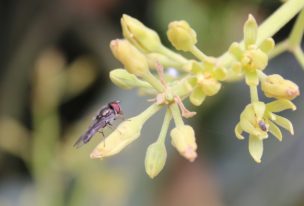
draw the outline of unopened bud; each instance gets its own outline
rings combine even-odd
[[[145,164],[145,168],[146,172],[150,178],[154,178],[156,176],[161,172],[164,167],[166,161],[167,155],[166,149],[164,143],[156,142],[149,146],[146,153]]]
[[[153,115],[158,111],[162,108],[161,107],[155,104],[153,104],[143,112],[137,116],[124,121],[116,128],[116,130],[111,133],[106,139],[99,143],[93,151],[90,156],[93,159],[99,158],[102,159],[106,157],[114,155],[118,153],[127,146],[138,138],[140,135],[141,130],[145,122]]]
[[[148,63],[145,56],[126,40],[122,39],[115,39],[117,40],[112,40],[110,44],[110,47],[114,56],[123,64],[125,68],[129,73],[134,74],[138,76],[142,76],[149,72],[149,68]]]
[[[110,72],[110,78],[113,83],[117,86],[123,89],[131,89],[135,87],[139,87],[152,88],[150,84],[137,78],[134,74],[130,74],[129,72],[124,69],[115,69]]]
[[[169,27],[167,33],[168,38],[172,45],[178,50],[186,51],[190,51],[192,48],[197,42],[196,33],[189,25],[186,21],[174,21],[169,24]]]
[[[273,74],[275,75],[270,75],[263,79],[261,86],[261,88],[265,95],[266,96],[271,98],[272,97],[278,99],[287,99],[291,100],[300,95],[299,87],[293,82],[289,80],[284,79],[283,77],[277,74]]]
[[[162,45],[159,37],[157,33],[153,30],[147,27],[141,22],[134,18],[128,15],[124,14],[122,18],[121,19],[121,24],[124,37],[130,41],[133,45],[142,51],[147,53],[154,52],[158,51],[159,49]]]
[[[177,149],[180,154],[191,162],[195,160],[197,156],[196,149],[197,151],[197,145],[196,143],[194,131],[192,127],[187,125],[183,125],[175,128],[171,131],[171,135],[172,145]]]

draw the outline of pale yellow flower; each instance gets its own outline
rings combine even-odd
[[[287,119],[274,113],[289,109],[295,110],[296,106],[290,101],[281,99],[283,100],[277,100],[266,104],[262,102],[255,102],[248,105],[246,107],[240,116],[240,122],[236,125],[235,130],[236,137],[241,140],[245,138],[242,134],[245,130],[249,135],[249,151],[254,160],[259,163],[261,159],[263,151],[263,140],[268,138],[268,132],[275,136],[279,141],[282,141],[282,134],[280,130],[277,126],[278,125],[289,131],[293,135],[294,133],[292,123]]]

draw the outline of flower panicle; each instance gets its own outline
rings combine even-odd
[[[289,109],[295,110],[296,106],[290,101],[300,95],[299,87],[293,82],[285,79],[278,74],[266,75],[264,71],[268,64],[269,57],[268,55],[275,46],[275,41],[271,37],[259,42],[258,24],[253,15],[249,15],[243,27],[243,41],[239,43],[235,42],[231,44],[228,52],[234,57],[229,63],[221,61],[223,59],[208,56],[197,48],[197,34],[187,21],[175,21],[168,24],[167,37],[175,49],[179,51],[190,52],[196,59],[188,59],[164,46],[157,32],[148,27],[138,20],[128,15],[124,14],[121,19],[121,23],[124,39],[111,40],[110,47],[114,57],[122,63],[123,67],[110,71],[110,79],[117,86],[123,89],[131,89],[138,88],[142,94],[152,96],[150,100],[154,102],[150,107],[140,114],[121,123],[114,132],[98,145],[91,154],[91,158],[103,158],[117,154],[140,136],[143,125],[150,117],[163,108],[167,109],[163,124],[158,139],[147,148],[145,160],[145,167],[147,175],[152,178],[156,177],[163,169],[166,163],[167,155],[165,139],[169,132],[172,146],[176,148],[179,154],[191,162],[197,158],[197,146],[195,133],[192,127],[183,122],[183,118],[189,118],[197,114],[186,109],[183,100],[188,99],[193,105],[198,106],[202,105],[206,98],[217,95],[222,88],[224,82],[232,76],[239,77],[244,77],[246,83],[249,87],[251,101],[240,114],[240,119],[235,128],[235,134],[238,139],[243,140],[248,136],[248,149],[251,156],[257,163],[261,162],[264,150],[263,141],[269,138],[269,133],[282,142],[283,137],[280,127],[294,134],[292,122],[276,113]],[[263,92],[266,97],[276,99],[266,104],[259,100],[258,91],[259,83]],[[168,132],[172,116],[175,124],[174,128]],[[169,76],[169,72],[175,75]]]

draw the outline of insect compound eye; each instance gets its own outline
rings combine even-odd
[[[115,102],[111,102],[110,105],[113,110],[115,110],[116,113],[120,113],[121,112],[121,108],[119,103],[121,102],[118,101],[113,101]]]

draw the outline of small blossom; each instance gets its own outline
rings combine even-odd
[[[147,27],[141,22],[134,18],[128,15],[124,14],[121,19],[121,22],[123,34],[126,39],[127,39],[138,49],[146,53],[157,52],[162,46],[160,39],[157,33],[153,30]]]
[[[283,77],[277,74],[273,74],[275,75],[270,75],[266,77],[262,80],[261,88],[265,95],[266,96],[271,98],[272,97],[278,99],[287,99],[291,100],[295,98],[300,95],[299,87],[293,82],[289,80],[284,79]]]
[[[188,68],[194,75],[195,73],[195,79],[190,79],[190,85],[191,83],[194,89],[190,95],[190,102],[195,105],[198,106],[202,104],[206,97],[207,96],[212,96],[218,93],[221,88],[221,84],[218,80],[218,79],[222,79],[226,76],[226,72],[225,69],[221,68],[216,68],[212,63],[208,64],[204,64],[204,65],[200,63],[195,61],[191,61],[188,67],[190,68]]]
[[[165,147],[164,143],[160,142],[155,142],[149,146],[146,152],[145,164],[145,168],[146,172],[150,178],[153,178],[159,174],[162,170],[164,168],[167,156],[166,148]]]
[[[261,159],[263,151],[263,140],[268,138],[268,131],[273,135],[280,141],[282,140],[282,134],[280,130],[276,125],[276,124],[282,127],[287,130],[293,135],[294,133],[292,124],[289,120],[274,113],[283,111],[287,109],[295,110],[296,106],[292,102],[288,100],[277,100],[267,104],[260,102],[255,102],[248,105],[246,107],[240,116],[240,122],[236,125],[235,130],[236,137],[241,140],[245,138],[242,134],[245,130],[249,135],[249,151],[254,160],[259,163]]]
[[[143,76],[149,72],[149,68],[148,63],[145,56],[126,40],[122,39],[115,39],[117,40],[112,40],[110,44],[110,47],[114,56],[123,64],[125,68],[129,73],[134,74],[137,76]]]
[[[195,160],[197,156],[196,149],[197,151],[197,145],[196,143],[194,131],[192,127],[187,125],[181,125],[183,126],[178,126],[171,131],[171,135],[172,145],[177,149],[179,153],[191,162]]]
[[[186,51],[190,51],[193,46],[197,43],[196,33],[190,26],[186,21],[175,21],[170,23],[168,28],[167,35],[169,40],[174,47],[178,50]]]
[[[235,72],[245,74],[246,82],[249,86],[257,86],[259,82],[258,75],[258,71],[264,70],[268,63],[268,54],[274,47],[274,43],[273,39],[269,38],[263,40],[259,46],[256,43],[258,33],[258,29],[257,24],[253,16],[249,15],[248,19],[244,25],[244,46],[241,44],[236,42],[232,43],[229,49],[230,55],[231,53],[238,62],[233,63],[232,66]]]

